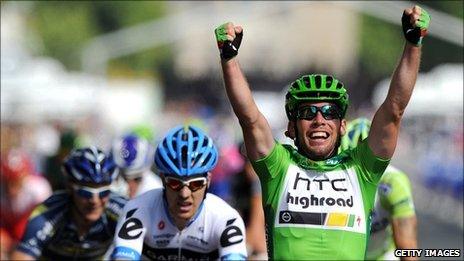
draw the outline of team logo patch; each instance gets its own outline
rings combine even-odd
[[[222,234],[221,233],[220,243],[222,247],[226,247],[239,243],[243,241],[243,233],[239,227],[231,224],[235,223],[236,218],[235,218],[228,220],[226,223],[226,227]]]
[[[390,194],[390,193],[392,189],[390,185],[385,183],[380,183],[378,186],[379,193],[383,195],[387,195]]]
[[[364,216],[362,195],[356,173],[353,169],[328,171],[323,173],[311,170],[305,170],[290,164],[280,195],[274,223],[276,227],[316,227],[324,229],[351,231],[361,233],[366,233],[366,220]]]
[[[123,239],[129,240],[138,238],[142,233],[143,225],[141,221],[137,218],[132,217],[133,215],[137,210],[137,208],[136,208],[127,212],[126,216],[126,220],[118,233],[118,236]]]

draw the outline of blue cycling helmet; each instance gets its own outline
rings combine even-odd
[[[218,159],[218,152],[212,140],[198,128],[193,126],[179,126],[170,130],[163,140],[158,145],[155,155],[155,165],[160,171],[166,175],[174,175],[183,177],[187,177],[206,173],[211,170],[216,166]]]
[[[72,150],[63,163],[63,171],[66,176],[71,182],[101,185],[110,184],[116,177],[118,173],[116,165],[111,156],[108,156],[95,146],[80,148]]]
[[[150,169],[153,163],[154,157],[154,148],[145,138],[140,138],[134,134],[128,134],[115,141],[113,144],[111,152],[114,158],[116,165],[122,170],[122,174],[127,177],[132,177],[134,178],[140,176],[145,171]]]

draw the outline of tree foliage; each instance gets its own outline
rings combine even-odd
[[[75,70],[80,69],[81,63],[80,58],[83,46],[92,38],[96,36],[140,23],[156,19],[164,15],[166,11],[166,6],[165,2],[151,1],[139,1],[135,2],[123,1],[39,1],[34,4],[31,16],[28,22],[31,28],[39,34],[43,44],[43,48],[39,54],[53,57],[61,61],[68,69]],[[152,69],[161,61],[166,58],[167,49],[155,49],[146,51],[113,61],[110,65],[113,70],[132,72],[141,70]]]

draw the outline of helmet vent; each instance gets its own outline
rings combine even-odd
[[[321,87],[322,78],[321,75],[316,75],[315,78],[315,84],[316,86],[314,87],[318,88],[322,88]]]
[[[296,80],[292,85],[292,88],[297,89],[299,89],[299,86]]]
[[[205,157],[204,162],[209,162],[212,156],[212,154],[208,154],[206,158]]]
[[[296,94],[297,98],[317,98],[321,97],[334,98],[338,98],[341,96],[337,93],[325,92],[305,92],[303,93],[298,93]]]
[[[181,158],[182,166],[183,168],[187,168],[188,154],[187,148],[185,145],[183,148],[182,146],[181,153]]]
[[[319,92],[304,92],[302,93],[297,93],[294,95],[298,98],[312,98],[319,97]]]
[[[343,84],[339,82],[338,81],[336,88],[339,89],[343,88]]]
[[[310,80],[309,76],[304,76],[303,79],[305,86],[309,88],[310,84]]]
[[[326,88],[330,88],[332,84],[333,80],[333,77],[331,76],[327,76],[326,79]]]

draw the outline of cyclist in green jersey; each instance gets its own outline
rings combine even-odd
[[[343,84],[333,76],[318,74],[304,75],[291,84],[287,93],[285,107],[289,121],[286,135],[294,140],[296,148],[278,143],[273,137],[270,126],[255,103],[248,84],[236,57],[243,35],[243,28],[228,22],[216,28],[215,33],[220,53],[225,87],[229,100],[242,128],[247,154],[261,182],[266,225],[268,254],[270,259],[333,259],[340,260],[364,258],[369,229],[369,215],[373,206],[377,184],[395,150],[401,118],[412,94],[419,69],[422,39],[426,33],[430,19],[427,13],[418,6],[404,10],[402,19],[403,29],[406,40],[403,53],[393,75],[387,97],[375,114],[368,139],[355,148],[338,154],[340,140],[346,129],[345,115],[348,105],[348,96]]]
[[[394,254],[395,249],[417,249],[416,229],[417,223],[413,202],[411,184],[406,174],[393,166],[389,165],[382,176],[379,183],[375,199],[372,215],[371,226],[366,258],[370,260],[399,260]],[[342,138],[340,149],[341,151],[355,148],[360,142],[368,137],[371,122],[365,118],[357,118],[347,124],[346,134]],[[411,257],[403,260],[417,260],[417,257]]]

